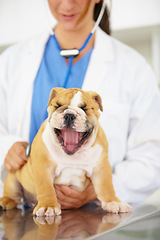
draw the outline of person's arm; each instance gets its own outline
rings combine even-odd
[[[137,203],[142,201],[153,192],[160,187],[160,94],[156,82],[154,75],[150,69],[150,67],[145,67],[143,71],[135,76],[135,85],[133,95],[133,102],[132,109],[130,115],[129,131],[128,136],[126,150],[126,155],[124,161],[121,162],[115,167],[113,177],[113,182],[117,196],[123,201],[130,203]]]

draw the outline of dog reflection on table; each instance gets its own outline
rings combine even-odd
[[[0,222],[4,229],[4,239],[13,240],[20,240],[37,239],[41,240],[48,239],[46,240],[63,239],[84,239],[106,231],[115,227],[121,222],[125,219],[130,216],[131,213],[121,213],[117,214],[107,213],[94,205],[89,212],[90,203],[83,207],[79,209],[71,210],[67,210],[63,211],[62,216],[54,216],[50,217],[40,216],[32,216],[32,211],[31,209],[23,213],[19,210],[3,211],[0,217]]]

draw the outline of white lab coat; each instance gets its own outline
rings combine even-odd
[[[132,49],[119,42],[98,29],[96,32],[96,40],[84,81],[83,89],[97,91],[102,97],[104,110],[100,117],[100,121],[108,139],[109,145],[109,160],[113,170],[113,183],[118,197],[125,202],[134,203],[140,202],[160,186],[160,94],[156,82],[155,77],[150,67],[142,57]],[[46,43],[49,37],[49,33],[43,33],[27,41],[15,45],[6,50],[0,57],[0,151],[1,179],[3,181],[6,171],[3,165],[5,156],[14,142],[19,141],[29,141],[29,136],[31,108],[33,85],[43,54]],[[2,181],[1,182],[0,196],[2,194]]]

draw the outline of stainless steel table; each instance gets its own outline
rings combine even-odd
[[[65,239],[72,239],[76,240],[85,239],[103,239],[116,240],[145,239],[151,240],[153,239],[160,240],[160,193],[159,193],[153,197],[155,198],[150,198],[141,205],[135,208],[134,212],[130,214],[108,214],[99,207],[92,203],[86,205],[80,209],[70,210],[64,210],[61,217],[43,217],[35,218],[32,214],[32,209],[3,211],[0,211],[0,239],[17,240],[42,240]]]

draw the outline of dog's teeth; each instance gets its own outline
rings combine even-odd
[[[81,131],[78,135],[79,139],[78,140],[79,143],[82,138],[84,133],[82,132]]]

